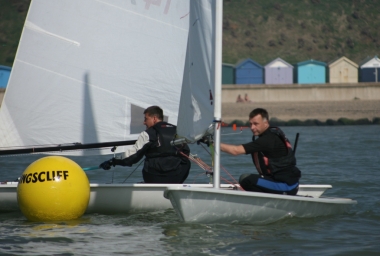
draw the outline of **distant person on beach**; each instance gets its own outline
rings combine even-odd
[[[246,103],[250,103],[253,101],[249,100],[249,99],[247,94],[245,94],[244,100]]]
[[[283,132],[277,127],[270,127],[269,122],[269,114],[265,109],[259,108],[255,108],[249,115],[250,127],[253,133],[252,141],[241,145],[233,145],[221,143],[221,151],[234,155],[251,154],[253,162],[256,167],[258,174],[245,173],[240,176],[239,181],[242,188],[247,191],[262,192],[280,194],[296,195],[298,191],[299,181],[301,174],[300,170],[296,166],[296,160],[290,143]]]
[[[244,103],[244,101],[240,94],[239,94],[237,98],[236,103]]]
[[[190,150],[187,144],[172,146],[170,143],[173,139],[176,133],[176,126],[163,121],[163,110],[157,106],[152,106],[145,109],[144,114],[145,115],[144,124],[147,129],[140,134],[134,146],[123,153],[122,159],[113,158],[100,164],[100,167],[107,171],[113,166],[117,165],[126,166],[131,166],[139,161],[145,156],[144,166],[142,171],[143,177],[145,183],[183,183],[188,176],[191,165],[190,161],[187,156],[190,154]],[[186,156],[182,155],[183,152]]]

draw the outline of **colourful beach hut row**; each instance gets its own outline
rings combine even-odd
[[[7,86],[11,71],[11,67],[5,66],[0,65],[0,88],[6,88],[6,86]]]
[[[295,83],[302,84],[340,83],[376,82],[380,82],[380,59],[376,56],[372,58],[368,57],[358,65],[344,56],[327,63],[311,59],[292,65],[280,58],[274,60],[263,66],[249,58],[239,62],[235,65],[223,63],[222,70],[222,84],[291,84]]]

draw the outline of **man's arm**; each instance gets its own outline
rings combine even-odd
[[[146,131],[142,131],[144,132],[141,132],[137,140],[133,146],[128,148],[125,152],[122,153],[121,157],[122,159],[127,158],[135,154],[144,147],[144,145],[148,143],[149,141],[149,136],[147,132]]]
[[[241,145],[234,145],[221,143],[220,146],[220,150],[223,152],[230,153],[228,154],[235,155],[246,154],[246,152],[243,146]]]
[[[125,166],[129,166],[129,167],[138,162],[142,159],[145,154],[145,152],[150,145],[151,143],[149,140],[149,136],[145,131],[141,133],[140,134],[135,144],[131,147],[127,149],[127,151],[121,154],[122,158],[121,159],[115,158],[110,159],[110,160],[104,162],[99,166],[105,170],[109,170],[112,166],[118,165]]]

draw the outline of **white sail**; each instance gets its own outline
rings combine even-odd
[[[199,140],[204,134],[213,121],[214,111],[214,89],[215,51],[213,44],[215,37],[214,25],[215,5],[215,1],[207,0],[192,0],[190,4],[190,23],[189,34],[184,76],[181,97],[177,132],[180,137],[186,138],[187,141],[192,142]]]
[[[155,1],[131,0],[32,0],[22,34],[9,82],[0,111],[0,147],[7,147],[72,143],[93,143],[136,139],[139,132],[143,131],[143,111],[147,106],[156,105],[162,106],[167,121],[177,124],[179,104],[188,36],[189,18],[189,0],[169,0]],[[124,147],[119,147],[118,152],[123,151]]]

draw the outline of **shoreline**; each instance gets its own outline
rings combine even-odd
[[[354,124],[380,124],[380,99],[371,100],[369,99],[353,99],[351,100],[339,100],[301,101],[276,101],[272,102],[253,100],[253,102],[246,103],[222,102],[222,121],[227,124],[233,123],[246,124],[248,121],[248,114],[255,108],[265,108],[269,113],[271,125],[331,125]],[[0,107],[5,92],[5,88],[0,88]]]
[[[352,124],[379,124],[380,116],[380,100],[352,100],[348,101],[313,101],[283,102],[260,102],[238,103],[222,103],[222,120],[227,124],[238,121],[240,123],[247,123],[249,113],[255,108],[263,108],[267,110],[269,114],[271,125],[274,125],[273,122],[280,125],[319,125]]]

